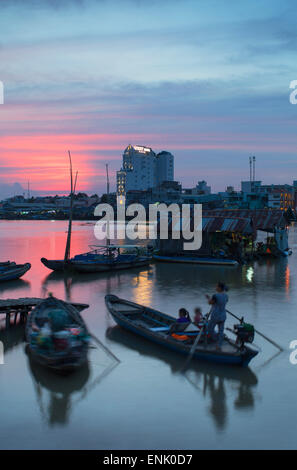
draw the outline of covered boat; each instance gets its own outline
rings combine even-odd
[[[29,263],[22,264],[8,263],[10,264],[0,266],[0,282],[3,281],[15,280],[20,278],[21,277],[31,268],[31,264]]]
[[[88,357],[88,346],[90,337],[85,323],[80,314],[78,309],[71,304],[62,301],[52,296],[42,301],[34,308],[29,316],[26,328],[26,339],[28,343],[28,349],[34,361],[55,371],[64,373],[73,371],[86,364]]]
[[[149,265],[152,258],[149,252],[144,247],[137,245],[105,245],[103,246],[90,246],[91,251],[84,254],[77,255],[69,261],[70,267],[76,271],[89,273],[119,270]]]
[[[189,355],[194,342],[200,331],[195,325],[191,323],[182,331],[171,333],[173,325],[176,325],[176,318],[151,308],[140,305],[130,301],[119,298],[114,295],[107,295],[105,298],[107,308],[118,325],[149,340],[185,355]],[[217,351],[216,343],[210,342],[206,335],[201,335],[201,339],[196,347],[193,358],[208,361],[216,363],[232,365],[247,366],[253,357],[257,355],[258,351],[245,343],[241,342],[237,344],[235,341],[225,336],[221,349]]]

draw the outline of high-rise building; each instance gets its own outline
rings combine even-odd
[[[156,163],[156,186],[157,186],[161,185],[163,181],[173,181],[174,179],[174,157],[171,153],[166,151],[163,151],[157,154]]]
[[[121,170],[117,172],[117,195],[125,195],[127,191],[134,190],[141,190],[143,191],[158,186],[164,181],[172,181],[174,172],[174,158],[172,154],[164,151],[157,155],[155,153],[151,148],[138,145],[129,145],[125,150],[123,154],[123,162]]]

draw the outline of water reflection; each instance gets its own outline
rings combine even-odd
[[[16,280],[8,281],[0,283],[0,295],[3,295],[9,292],[14,291],[18,291],[29,290],[31,286],[30,282],[26,280],[20,279]]]
[[[43,279],[41,292],[44,297],[51,289],[64,286],[65,298],[67,301],[71,301],[72,289],[76,286],[80,287],[87,286],[92,290],[96,288],[96,291],[104,294],[109,294],[116,290],[124,284],[128,277],[133,287],[137,287],[144,286],[145,282],[148,288],[143,292],[144,298],[149,299],[149,292],[153,286],[152,267],[139,267],[124,271],[120,271],[96,273],[87,273],[53,272],[49,274]]]
[[[28,359],[29,369],[32,377],[38,405],[43,418],[49,426],[60,425],[64,425],[68,423],[72,408],[78,402],[73,400],[73,393],[81,391],[81,398],[85,393],[85,388],[90,375],[90,370],[88,364],[83,367],[79,370],[72,374],[67,376],[58,376],[33,361],[28,353]]]
[[[0,340],[3,344],[5,353],[6,353],[23,343],[25,340],[25,325],[19,322],[12,327],[6,328],[4,323],[2,326],[2,328],[0,331]]]
[[[234,409],[241,410],[252,409],[255,405],[254,387],[258,384],[257,376],[248,368],[231,367],[202,362],[192,361],[184,376],[187,380],[205,399],[209,399],[210,403],[208,410],[218,430],[222,430],[226,428],[228,414],[227,397],[235,394],[233,404]],[[170,367],[172,374],[176,374],[180,372],[185,361],[184,357],[145,340],[117,326],[113,326],[106,329],[106,338],[111,341],[118,343],[127,348],[137,351],[140,355],[149,356],[153,358],[164,362]]]

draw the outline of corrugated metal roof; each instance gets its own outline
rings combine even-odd
[[[203,211],[203,217],[210,217],[212,216],[228,218],[247,219],[251,220],[253,225],[255,229],[267,231],[273,231],[274,227],[285,227],[288,223],[284,211],[279,210],[275,209],[258,210],[236,209],[238,210],[218,209],[214,209],[216,210]]]
[[[222,231],[227,232],[235,232],[248,234],[252,234],[254,231],[253,227],[251,223],[251,219],[238,218],[230,217],[225,217],[214,215],[210,217],[203,214],[202,223],[202,231],[210,233]],[[194,221],[192,216],[189,222],[184,221],[184,229],[190,228],[193,232]],[[173,231],[177,231],[181,230],[182,225],[182,221],[178,222],[175,222],[173,226]],[[169,218],[169,233],[171,230],[171,221]],[[195,230],[199,229],[199,224],[201,229],[201,225],[199,222]]]

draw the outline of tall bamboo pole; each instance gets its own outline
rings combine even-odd
[[[64,264],[66,264],[70,257],[71,234],[72,227],[73,207],[73,199],[74,195],[73,182],[73,178],[72,163],[70,151],[68,151],[69,160],[70,168],[70,181],[71,185],[70,202],[69,222],[68,225],[68,232],[66,245],[64,259]],[[76,175],[76,179],[77,179],[77,173]],[[75,186],[76,184],[76,180],[75,181]]]

